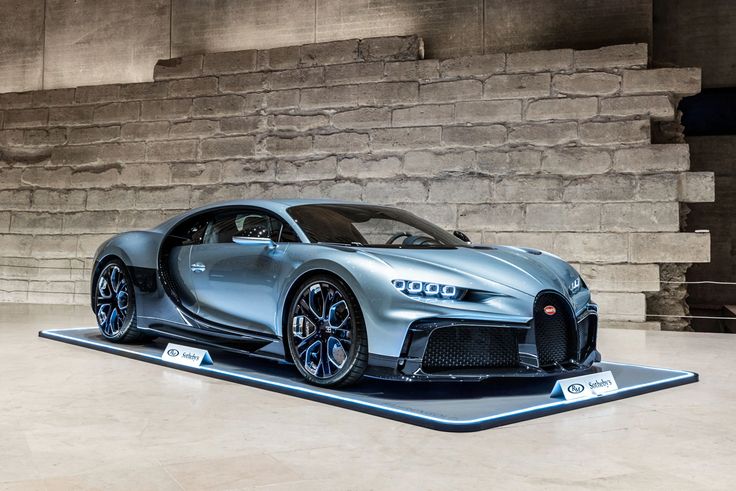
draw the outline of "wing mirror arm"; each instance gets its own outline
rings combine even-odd
[[[277,247],[277,245],[271,238],[252,237],[236,236],[232,238],[233,242],[240,245],[251,246],[264,246],[269,249],[273,249]]]

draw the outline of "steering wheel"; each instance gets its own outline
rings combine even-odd
[[[411,237],[412,234],[411,234],[407,232],[399,232],[394,234],[390,237],[386,243],[388,245],[393,244],[398,238],[403,237]]]

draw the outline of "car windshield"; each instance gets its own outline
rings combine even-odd
[[[310,242],[343,244],[356,246],[379,247],[442,248],[463,246],[467,244],[444,230],[408,212],[387,207],[355,204],[311,204],[291,207],[287,211],[307,236]]]

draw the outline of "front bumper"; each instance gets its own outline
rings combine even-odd
[[[559,362],[540,364],[541,357],[538,349],[534,320],[523,324],[508,322],[490,322],[457,318],[441,318],[425,319],[414,322],[408,331],[399,357],[393,357],[370,355],[368,376],[385,379],[427,381],[479,381],[491,378],[518,377],[552,377],[581,374],[589,371],[593,363],[600,361],[601,357],[596,347],[598,320],[597,306],[591,303],[574,317],[574,326],[570,318],[570,342],[575,344],[570,349],[569,356]],[[468,341],[473,343],[483,338],[486,348],[492,348],[493,343],[505,339],[506,353],[496,352],[495,358],[488,358],[484,366],[483,359],[478,358],[478,349],[468,355],[469,366],[438,367],[436,347],[428,350],[432,336],[449,330],[481,337]],[[462,345],[454,345],[445,349],[463,360]]]

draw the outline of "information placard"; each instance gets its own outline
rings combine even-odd
[[[574,400],[588,398],[603,395],[619,389],[611,371],[605,371],[597,373],[576,377],[561,379],[557,381],[551,393],[551,397],[562,398],[569,400]]]
[[[204,365],[209,365],[213,363],[212,359],[207,350],[190,347],[173,343],[169,343],[166,347],[162,355],[162,360],[181,365],[196,367]]]

